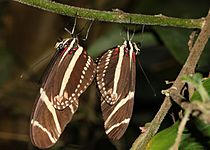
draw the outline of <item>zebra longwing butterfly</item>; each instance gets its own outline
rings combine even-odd
[[[43,83],[40,89],[40,94],[39,94],[35,104],[31,115],[30,136],[32,143],[37,147],[42,148],[48,148],[54,145],[60,136],[66,126],[71,120],[73,115],[78,107],[78,99],[80,95],[84,92],[91,83],[95,76],[96,66],[92,59],[82,47],[78,43],[78,38],[69,38],[57,43],[55,47],[57,50],[52,60],[52,64],[48,71],[48,74]]]
[[[113,140],[117,140],[121,138],[128,126],[132,114],[134,101],[135,86],[136,78],[136,56],[140,50],[137,46],[137,44],[126,39],[122,45],[110,49],[103,54],[98,60],[96,78],[98,87],[101,94],[101,108],[104,121],[104,125],[105,131],[109,138]]]

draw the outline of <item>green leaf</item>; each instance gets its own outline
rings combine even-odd
[[[193,126],[193,129],[192,128],[191,131],[193,130],[194,133],[194,135],[193,136],[189,136],[188,138],[183,139],[179,147],[179,149],[188,150],[200,150],[207,149],[207,147],[205,149],[203,145],[208,146],[210,145],[210,125],[208,124],[206,124],[202,121],[196,118],[194,118],[193,121],[196,127]],[[198,133],[196,135],[196,132],[200,132]],[[201,144],[202,142],[203,144],[202,146]],[[200,142],[200,143],[198,142],[199,140]]]
[[[187,42],[188,44],[189,39],[189,35],[190,35],[192,31],[184,29],[176,28],[164,27],[154,27],[155,30],[158,34],[160,38],[163,42],[164,44],[169,50],[174,57],[179,63],[184,64],[185,61],[189,53],[189,48]],[[198,69],[203,72],[207,72],[209,71],[210,63],[210,43],[209,41],[206,45],[204,50],[203,53],[202,53],[198,63]]]
[[[180,150],[204,150],[205,149],[204,146],[203,147],[200,143],[196,142],[196,139],[192,137],[188,136],[190,137],[183,139],[179,147]]]
[[[185,29],[180,29],[161,27],[156,27],[154,28],[167,48],[168,48],[171,53],[179,63],[183,64],[185,61],[187,57],[189,52],[188,49],[188,45],[187,45],[189,38],[190,31]]]
[[[148,144],[148,145],[146,150],[167,150],[171,148],[171,147],[174,143],[177,136],[178,129],[179,125],[180,122],[178,121],[170,127],[164,130],[163,130],[155,135]],[[195,138],[191,136],[190,132],[186,129],[185,129],[182,135],[182,140],[179,146],[179,149],[182,150],[203,150],[204,148]]]
[[[210,78],[203,80],[202,83],[203,87],[204,87],[208,94],[209,96],[210,94]],[[197,101],[201,100],[201,96],[199,92],[197,91],[195,91],[192,96],[190,100],[191,101],[196,101],[197,99]]]
[[[199,73],[195,73],[197,74],[190,75],[186,75],[182,77],[182,80],[186,82],[196,88],[196,89],[199,93],[203,102],[205,102],[210,101],[209,95],[208,94],[205,88],[202,83],[202,75]]]
[[[191,84],[195,87],[197,87],[201,85],[202,85],[202,75],[199,73],[195,73],[197,74],[190,75],[186,75],[182,77],[183,81],[187,82],[187,83]]]
[[[196,118],[192,121],[194,121],[197,128],[203,135],[204,136],[209,138],[208,141],[209,139],[209,143],[210,145],[210,124],[207,124],[200,120]]]
[[[176,122],[176,123],[172,125],[172,126],[168,128],[163,130],[155,135],[150,141],[148,144],[147,149],[145,150],[166,150],[170,148],[174,143],[175,141],[175,137],[176,139],[179,123],[180,122]]]

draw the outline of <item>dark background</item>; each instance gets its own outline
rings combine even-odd
[[[164,98],[160,91],[170,86],[165,84],[165,80],[173,81],[178,74],[188,54],[188,48],[187,44],[191,30],[178,28],[168,27],[146,26],[143,34],[141,32],[142,25],[135,26],[95,21],[90,30],[88,39],[80,42],[87,50],[90,55],[95,59],[105,50],[123,42],[127,28],[136,30],[134,41],[138,41],[142,43],[141,51],[138,57],[156,93],[155,97],[138,64],[137,67],[135,103],[133,116],[128,129],[122,139],[116,142],[109,141],[104,132],[100,108],[100,101],[94,84],[81,96],[79,109],[57,143],[52,149],[111,149],[117,149],[124,150],[129,149],[134,141],[140,133],[139,127],[152,120],[159,108]],[[30,114],[40,86],[40,79],[44,72],[47,64],[55,51],[54,46],[58,39],[70,36],[63,28],[71,29],[75,18],[58,15],[14,2],[10,1],[2,0],[0,2],[0,150],[14,149],[18,150],[29,149],[29,150],[36,149],[30,142],[29,135]],[[198,18],[206,16],[209,8],[209,0],[203,0],[199,1],[193,0],[123,0],[59,0],[59,2],[75,6],[110,11],[117,8],[126,12],[148,14],[152,15],[161,14],[173,17],[186,18]],[[207,75],[210,67],[209,44],[205,50],[198,65],[197,70]],[[170,126],[173,122],[172,115],[177,115],[177,109],[175,104],[170,110],[160,129]],[[81,30],[88,21],[83,19],[77,19],[76,32]],[[86,35],[85,28],[79,37],[82,38]]]

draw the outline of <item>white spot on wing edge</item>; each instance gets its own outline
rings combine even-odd
[[[57,116],[55,109],[52,104],[49,100],[49,98],[47,96],[45,91],[41,88],[40,91],[43,91],[39,94],[41,94],[40,98],[46,105],[48,109],[51,113],[53,117],[56,127],[57,130],[60,135],[61,133],[61,129]]]
[[[123,124],[128,124],[130,120],[130,118],[127,118],[125,119],[119,123],[117,123],[113,125],[105,131],[107,135],[108,134],[113,130],[113,129],[118,127]]]
[[[32,124],[32,126],[35,126],[39,128],[48,135],[49,139],[52,143],[56,143],[57,139],[55,138],[53,138],[52,134],[45,128],[37,121],[33,121]]]
[[[87,69],[86,65],[84,68],[85,72]]]

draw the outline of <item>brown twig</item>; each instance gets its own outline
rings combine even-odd
[[[188,43],[189,51],[191,50],[194,44],[196,35],[196,31],[194,31],[190,34]]]
[[[174,98],[173,95],[179,95],[180,92],[184,84],[181,79],[183,75],[188,75],[194,73],[195,68],[197,63],[204,48],[209,38],[210,34],[210,9],[203,25],[201,29],[201,31],[193,46],[187,59],[183,67],[175,81],[171,88],[169,90],[170,96],[171,97],[166,96],[165,98],[161,106],[161,107],[152,121],[149,128],[147,130],[144,134],[139,136],[133,144],[131,148],[131,150],[147,149],[146,148],[148,143],[158,130],[165,116],[170,108],[172,104],[170,100],[170,97],[177,103],[181,106],[181,102],[182,102],[180,98],[178,99]]]

